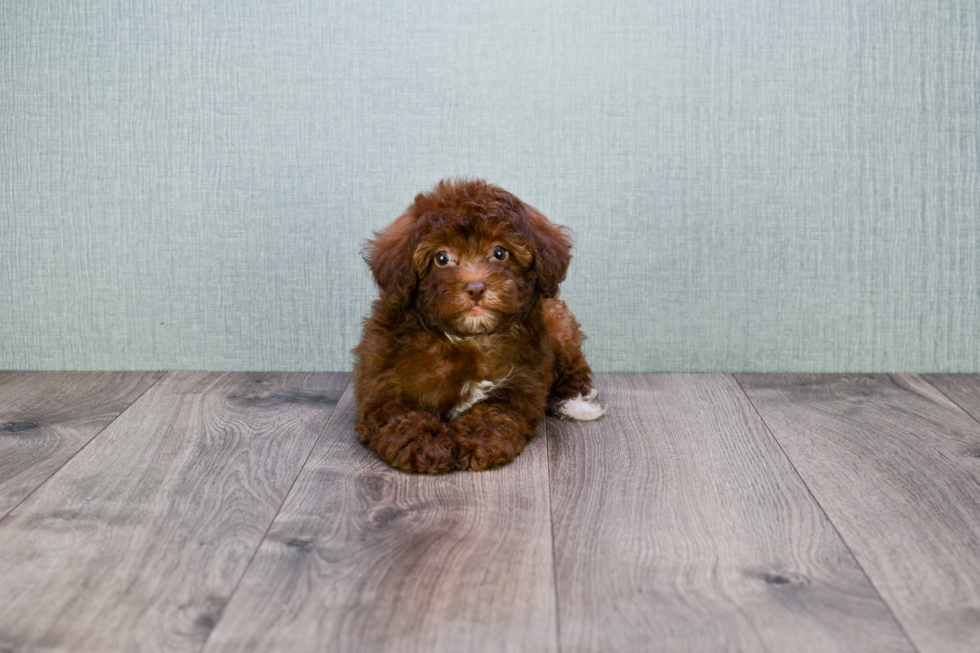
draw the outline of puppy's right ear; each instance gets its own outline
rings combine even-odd
[[[387,303],[393,306],[405,306],[417,284],[417,275],[411,258],[414,247],[414,217],[406,212],[381,232],[375,233],[375,238],[369,241],[365,250],[365,257],[380,291],[381,298]]]

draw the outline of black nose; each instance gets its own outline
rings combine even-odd
[[[472,300],[477,301],[483,296],[487,285],[481,281],[473,281],[468,283],[464,287],[464,289],[467,294]]]

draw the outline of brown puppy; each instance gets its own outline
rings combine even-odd
[[[556,295],[571,258],[569,236],[542,214],[503,189],[480,181],[441,181],[431,192],[419,194],[406,212],[368,243],[367,259],[380,292],[355,353],[355,389],[360,415],[355,427],[361,440],[392,466],[410,472],[439,473],[465,469],[480,470],[505,464],[520,453],[547,409],[560,416],[582,420],[596,419],[604,412],[590,381],[590,369],[582,352],[579,324]]]

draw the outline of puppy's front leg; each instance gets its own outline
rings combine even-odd
[[[543,411],[529,411],[540,415],[527,415],[527,407],[518,407],[501,398],[492,398],[475,405],[466,412],[446,424],[456,446],[456,469],[483,470],[503,465],[509,462],[520,453],[543,415]]]
[[[396,404],[386,404],[362,414],[355,426],[361,441],[392,466],[405,471],[431,474],[446,473],[456,469],[456,455],[457,447],[438,415]]]

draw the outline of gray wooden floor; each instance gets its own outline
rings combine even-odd
[[[980,376],[854,375],[607,375],[597,378],[608,416],[592,424],[548,420],[515,463],[496,471],[421,478],[390,470],[358,443],[352,427],[356,409],[344,374],[0,372],[0,651],[243,651],[538,651],[769,650],[980,651]]]

